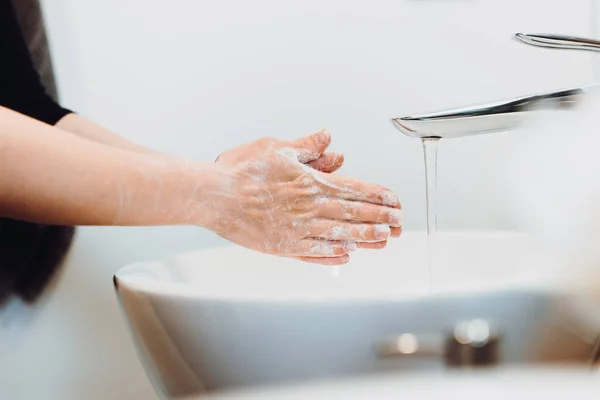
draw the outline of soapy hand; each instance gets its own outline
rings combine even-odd
[[[310,149],[311,156],[305,158],[303,163],[319,171],[327,173],[331,173],[340,169],[344,161],[344,157],[342,153],[325,152],[331,141],[331,136],[325,130],[317,134],[308,136],[295,141],[292,145],[296,148],[303,148]],[[264,138],[228,150],[222,153],[217,157],[216,162],[226,165],[232,166],[255,157],[256,153],[262,151],[264,146],[264,141],[281,142],[275,139],[268,138]]]
[[[225,238],[242,246],[266,253],[299,259],[304,261],[332,265],[344,264],[349,261],[349,253],[358,247],[383,248],[390,236],[400,236],[402,213],[398,197],[386,188],[331,174],[342,166],[343,156],[336,153],[324,153],[332,138],[325,130],[318,133],[292,142],[287,142],[269,138],[261,139],[224,152],[217,159],[216,164],[228,171],[233,180],[228,184],[232,195],[224,197],[222,209],[224,213],[215,231]]]

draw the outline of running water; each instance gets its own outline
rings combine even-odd
[[[435,246],[437,230],[437,157],[439,138],[423,138],[422,140],[424,155],[426,175],[426,196],[427,218],[427,252],[429,280],[432,284],[432,270],[435,251]]]

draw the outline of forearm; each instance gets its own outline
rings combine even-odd
[[[172,157],[167,158],[146,153],[139,153],[123,150],[90,141],[60,130],[4,108],[0,107],[0,212],[2,216],[43,223],[63,225],[175,225],[188,224],[210,226],[201,213],[203,204],[198,199],[198,192],[204,190],[208,193],[217,192],[218,182],[223,179],[223,173],[212,163],[194,163]]]
[[[158,154],[162,153],[131,142],[103,127],[77,114],[70,113],[59,120],[55,126],[58,128],[95,142],[122,149],[141,153]]]

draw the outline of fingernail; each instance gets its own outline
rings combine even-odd
[[[402,229],[401,228],[397,228],[393,230],[391,236],[395,238],[399,238],[400,237],[402,233]]]
[[[356,250],[357,248],[357,246],[355,242],[353,241],[346,241],[345,243],[344,241],[343,247],[346,251],[351,252]]]
[[[327,154],[331,155],[330,156],[333,164],[339,161],[343,156],[343,154],[342,153],[332,152]]]
[[[320,144],[324,145],[323,144],[331,142],[331,134],[328,130],[324,129],[323,128],[320,132]]]
[[[389,213],[389,223],[394,227],[398,227],[402,226],[403,220],[404,215],[402,210],[394,210]]]
[[[376,239],[384,239],[388,238],[391,233],[391,230],[389,226],[384,224],[378,224],[380,225],[376,225],[374,235]]]
[[[387,191],[389,192],[384,192],[381,194],[382,200],[383,205],[394,207],[399,205],[399,200],[397,196],[392,192]]]

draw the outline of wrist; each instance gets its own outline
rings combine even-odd
[[[179,224],[200,226],[220,234],[227,222],[226,204],[234,197],[233,190],[235,179],[235,174],[227,169],[214,163],[198,162],[184,162],[186,185],[181,194],[181,211],[178,216]]]

